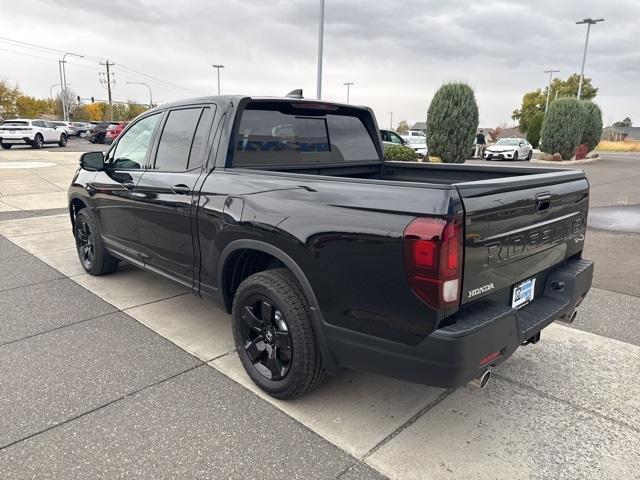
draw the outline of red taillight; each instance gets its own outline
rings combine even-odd
[[[461,217],[457,217],[450,221],[439,218],[432,218],[420,217],[411,222],[404,231],[404,246],[405,270],[410,287],[424,302],[436,309],[447,308],[458,304],[461,284],[462,252],[462,224]]]
[[[480,360],[479,365],[482,366],[489,364],[497,359],[500,355],[500,351],[496,351],[486,356]]]

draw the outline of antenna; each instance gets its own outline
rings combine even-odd
[[[303,90],[301,89],[297,89],[293,90],[286,95],[286,97],[291,98],[300,99],[304,99],[303,94]]]

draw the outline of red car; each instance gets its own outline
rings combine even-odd
[[[107,129],[105,135],[105,144],[111,144],[121,133],[128,124],[130,122],[121,122],[114,125],[110,125]]]

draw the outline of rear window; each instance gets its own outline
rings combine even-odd
[[[285,103],[268,105],[257,103],[247,107],[243,112],[235,141],[234,166],[279,166],[308,164],[380,161],[374,143],[357,111],[353,109],[319,110],[295,107]]]
[[[5,126],[28,126],[28,122],[24,121],[13,121],[9,120],[1,123],[0,125]]]

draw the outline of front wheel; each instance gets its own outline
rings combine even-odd
[[[107,252],[100,236],[97,223],[92,214],[85,209],[81,209],[76,216],[74,227],[74,233],[77,251],[80,261],[85,271],[91,275],[98,276],[111,273],[117,269],[119,261]]]
[[[66,147],[68,139],[66,134],[61,134],[58,144],[61,147]]]
[[[511,160],[515,161],[518,161],[518,152],[516,152],[518,151],[514,152],[513,159]]]
[[[326,375],[310,316],[308,302],[296,279],[289,270],[283,268],[269,270],[257,273],[244,280],[238,288],[234,297],[232,312],[234,341],[240,358],[247,373],[256,385],[275,398],[290,399],[298,397],[318,386],[324,379]]]
[[[0,143],[1,148],[7,150],[11,149],[12,148],[12,144],[10,144],[2,143],[1,145]]]

